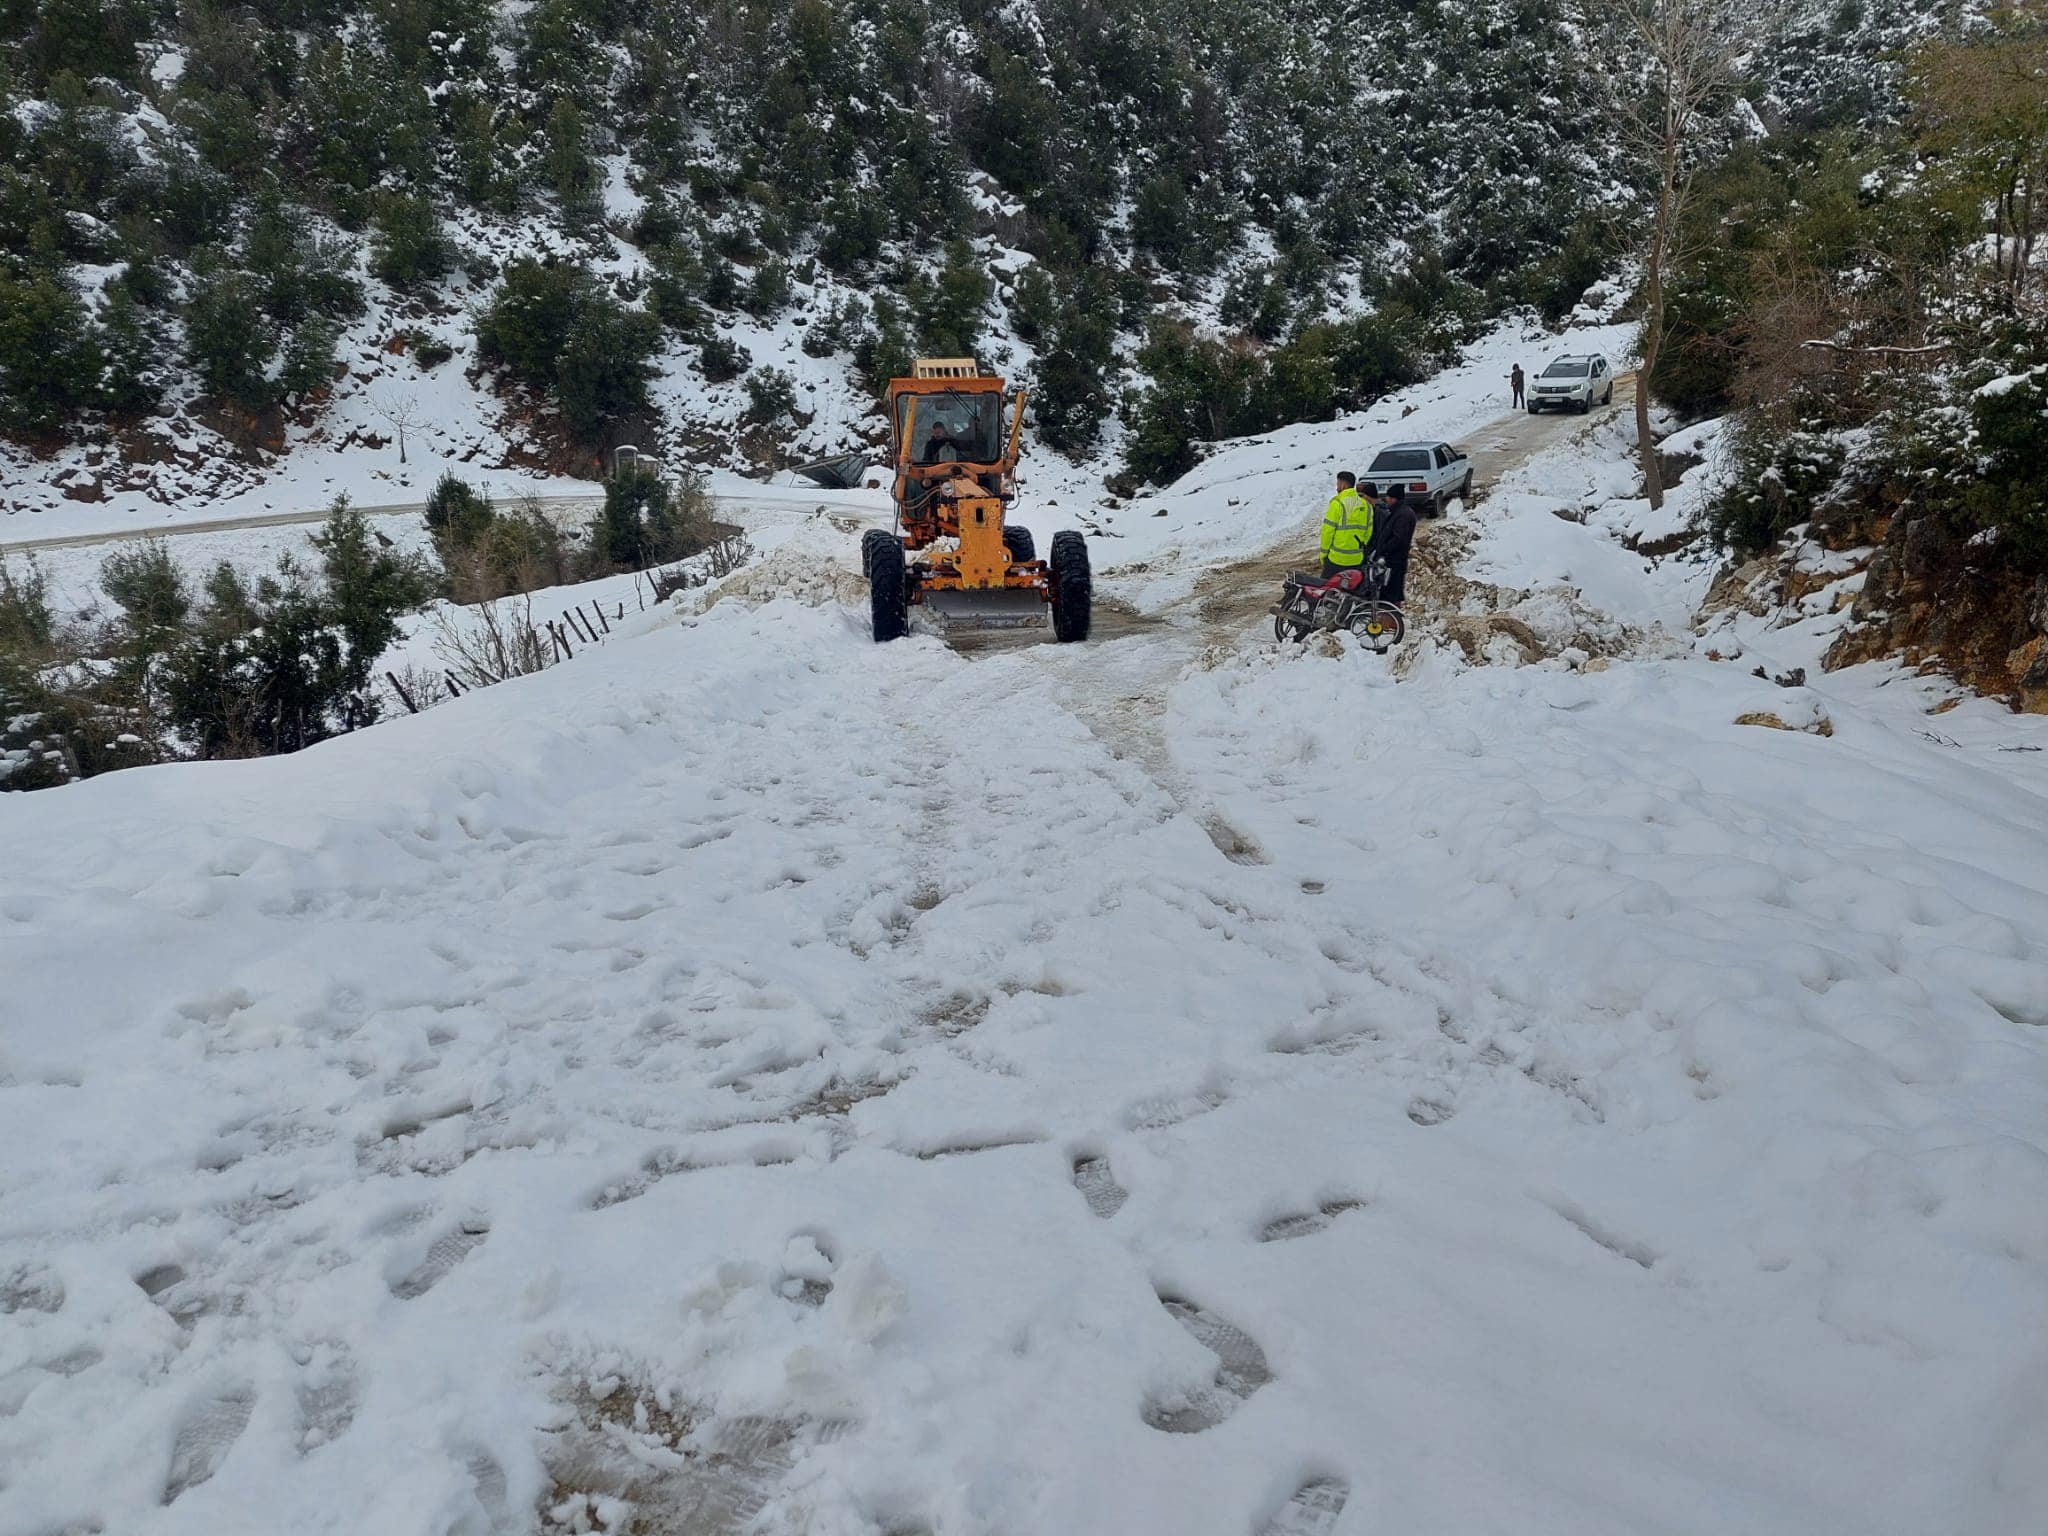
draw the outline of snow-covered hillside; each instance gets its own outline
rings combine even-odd
[[[2048,787],[2043,724],[1966,702],[1928,731],[1922,683],[1870,666],[1784,688],[1667,619],[1693,575],[1613,542],[1632,526],[1599,420],[1556,420],[1486,502],[1424,531],[1419,563],[1522,589],[1589,573],[1589,595],[1647,639],[1529,665],[1468,665],[1440,613],[1397,665],[1341,646],[1275,649],[1243,572],[1199,524],[1214,500],[1308,497],[1307,443],[1235,447],[1244,483],[1184,497],[1107,585],[1137,612],[1094,643],[957,652],[929,635],[881,648],[817,580],[807,601],[725,598],[552,669],[283,759],[142,769],[0,803],[0,1307],[0,1532],[778,1532],[848,1536],[1419,1531],[2010,1534],[2048,1505]],[[819,518],[782,548],[783,570],[854,569],[857,534]],[[1755,623],[1753,647],[1807,643]]]
[[[170,511],[306,508],[345,490],[364,503],[415,501],[444,463],[533,486],[591,472],[621,436],[703,466],[760,468],[874,438],[876,382],[914,351],[972,351],[1034,385],[1048,436],[1099,472],[1119,457],[1119,405],[1148,386],[1141,350],[1155,327],[1189,323],[1256,349],[1294,344],[1318,322],[1399,312],[1403,347],[1432,360],[1476,319],[1527,304],[1561,317],[1624,247],[1637,176],[1601,98],[1616,57],[1597,9],[1253,0],[898,4],[877,0],[716,7],[474,0],[396,8],[353,1],[225,13],[36,0],[0,27],[0,169],[12,214],[0,239],[0,527],[60,512],[123,520]],[[1801,8],[1759,60],[1758,103],[1739,123],[1880,118],[1897,107],[1869,60],[1898,49],[1953,7],[1884,3]],[[522,261],[572,268],[646,324],[618,387],[569,412],[557,357],[508,359],[479,344],[478,321]],[[549,321],[564,337],[593,329],[567,308]],[[1329,109],[1335,80],[1349,81],[1356,110]],[[1279,415],[1328,416],[1338,400]],[[1345,377],[1323,393],[1375,390]]]

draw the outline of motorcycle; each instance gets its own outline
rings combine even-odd
[[[1381,598],[1392,573],[1383,557],[1373,555],[1362,568],[1345,569],[1328,578],[1296,572],[1286,578],[1281,599],[1271,609],[1276,640],[1304,640],[1315,631],[1348,630],[1373,651],[1384,654],[1405,636],[1405,617],[1398,606]]]

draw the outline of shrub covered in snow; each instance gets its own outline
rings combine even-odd
[[[503,284],[475,321],[479,353],[485,362],[502,366],[530,386],[545,393],[575,436],[590,439],[611,419],[646,406],[653,359],[659,345],[659,325],[651,313],[622,304],[603,289],[588,270],[574,263],[528,260],[515,261],[505,272]]]

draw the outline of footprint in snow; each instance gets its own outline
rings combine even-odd
[[[639,1172],[606,1184],[587,1199],[587,1208],[598,1211],[641,1197],[659,1182],[671,1176],[719,1167],[741,1167],[770,1168],[794,1163],[800,1154],[800,1144],[792,1139],[770,1137],[741,1154],[723,1156],[699,1155],[674,1147],[660,1148],[643,1158]]]
[[[1134,1131],[1164,1129],[1215,1109],[1225,1102],[1228,1096],[1221,1089],[1210,1087],[1192,1093],[1180,1095],[1159,1095],[1140,1100],[1129,1106],[1125,1113],[1125,1126]]]
[[[153,1301],[186,1278],[186,1272],[177,1264],[165,1264],[154,1267],[135,1277],[137,1284]]]
[[[312,1349],[297,1388],[300,1428],[299,1448],[303,1454],[337,1438],[351,1426],[358,1407],[359,1390],[356,1370],[348,1353],[337,1345],[322,1344]]]
[[[1420,1126],[1435,1126],[1449,1120],[1455,1113],[1455,1105],[1443,1099],[1422,1096],[1411,1100],[1406,1110],[1407,1116],[1412,1122]]]
[[[1117,1183],[1107,1156],[1095,1155],[1078,1158],[1073,1165],[1073,1180],[1076,1187],[1084,1196],[1089,1209],[1095,1216],[1106,1219],[1115,1215],[1128,1199],[1128,1191]]]
[[[163,1505],[170,1505],[183,1494],[213,1477],[249,1423],[255,1401],[255,1392],[246,1388],[235,1388],[200,1401],[185,1414],[176,1433],[170,1466],[161,1498]]]
[[[1267,1041],[1267,1050],[1275,1054],[1299,1056],[1339,1056],[1348,1054],[1380,1037],[1370,1028],[1345,1029],[1339,1026],[1313,1024],[1286,1027],[1274,1033]],[[1334,1028],[1336,1032],[1324,1032]]]
[[[844,1422],[808,1423],[757,1416],[704,1420],[679,1402],[668,1407],[622,1387],[604,1400],[579,1404],[575,1422],[558,1439],[548,1459],[552,1485],[543,1499],[547,1532],[597,1529],[592,1519],[606,1503],[622,1500],[660,1517],[654,1529],[682,1536],[718,1536],[750,1529],[805,1450],[843,1438],[853,1425]]]
[[[69,1377],[77,1375],[99,1363],[102,1357],[98,1349],[90,1345],[80,1345],[59,1355],[31,1361],[12,1370],[0,1371],[0,1422],[11,1418],[22,1411],[30,1394],[50,1376]]]
[[[1323,1201],[1316,1211],[1286,1215],[1267,1223],[1259,1235],[1262,1242],[1282,1241],[1306,1236],[1327,1229],[1337,1215],[1362,1208],[1362,1202],[1355,1199],[1339,1198]]]
[[[787,1299],[810,1309],[822,1306],[833,1290],[831,1277],[837,1263],[837,1246],[827,1234],[808,1228],[793,1234],[786,1245],[782,1261],[782,1277],[778,1285],[778,1292]]]
[[[1340,1478],[1316,1477],[1303,1482],[1274,1515],[1258,1528],[1258,1536],[1326,1536],[1333,1528],[1348,1498],[1348,1484]]]
[[[1254,840],[1213,813],[1199,819],[1199,824],[1217,850],[1233,863],[1249,866],[1261,866],[1270,863],[1268,855]]]
[[[997,1133],[983,1136],[973,1135],[938,1140],[915,1146],[897,1148],[920,1160],[931,1161],[1040,1143],[1047,1139],[1041,1131],[1021,1129],[1008,1133]]]
[[[136,1277],[136,1283],[148,1297],[172,1317],[183,1329],[190,1331],[201,1318],[213,1310],[213,1300],[178,1264],[168,1263],[153,1268]]]
[[[1151,1427],[1168,1433],[1200,1433],[1228,1419],[1237,1406],[1273,1378],[1261,1346],[1243,1330],[1183,1299],[1161,1296],[1162,1306],[1202,1345],[1216,1355],[1219,1363],[1211,1383],[1182,1398],[1156,1399],[1145,1404],[1143,1419]]]
[[[488,1222],[480,1217],[472,1217],[435,1239],[420,1264],[390,1283],[391,1294],[402,1300],[414,1299],[429,1292],[472,1251],[484,1242],[489,1230]]]
[[[0,1275],[0,1314],[10,1314],[20,1311],[58,1312],[65,1303],[66,1293],[60,1278],[47,1267],[37,1264],[22,1264]]]

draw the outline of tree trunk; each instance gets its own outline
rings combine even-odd
[[[2017,260],[2020,276],[2016,297],[2023,296],[2032,265],[2032,257],[2036,239],[2033,214],[2034,180],[2030,172],[2023,178],[2018,231],[2020,250]]]
[[[1663,508],[1664,496],[1656,447],[1649,416],[1650,389],[1661,346],[1664,321],[1663,269],[1670,242],[1673,205],[1676,193],[1678,145],[1674,134],[1667,136],[1660,198],[1647,257],[1642,355],[1636,382],[1635,411],[1639,458],[1646,493],[1652,510]]]
[[[1652,509],[1661,509],[1664,497],[1656,445],[1649,417],[1649,380],[1654,361],[1655,347],[1646,331],[1643,361],[1637,378],[1634,405],[1639,457],[1646,493]]]

